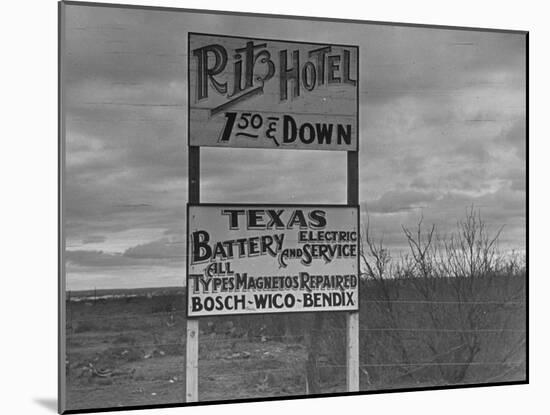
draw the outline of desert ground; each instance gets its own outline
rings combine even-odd
[[[401,388],[523,381],[526,375],[525,268],[475,281],[475,298],[457,297],[457,280],[422,281],[417,278],[386,281],[363,281],[361,288],[360,335],[360,388],[365,391]],[[90,291],[67,293],[67,348],[66,361],[68,409],[78,409],[180,403],[185,402],[185,288],[160,288],[154,289]],[[315,376],[318,393],[345,392],[345,322],[343,313],[317,313],[317,317],[306,314],[281,314],[201,318],[199,345],[199,400],[209,401],[311,394],[311,377]],[[308,365],[312,344],[316,344],[313,370]]]

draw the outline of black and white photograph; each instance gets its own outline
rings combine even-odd
[[[103,4],[61,1],[59,13],[59,411],[66,413],[380,393],[527,384],[529,371],[528,194],[528,31],[475,28],[231,12]]]

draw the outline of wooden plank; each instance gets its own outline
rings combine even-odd
[[[241,314],[256,314],[294,312],[357,311],[358,286],[343,288],[336,285],[323,288],[323,296],[327,295],[334,300],[327,303],[323,301],[313,302],[309,287],[305,286],[278,286],[269,291],[269,296],[294,299],[280,304],[275,301],[259,305],[256,301],[258,290],[243,290],[239,287],[233,286],[216,293],[216,299],[220,299],[225,306],[209,308],[203,305],[214,298],[211,289],[200,283],[196,280],[210,281],[210,272],[225,276],[228,269],[224,265],[230,266],[231,274],[279,276],[284,250],[296,251],[304,246],[298,239],[299,224],[289,225],[297,211],[314,222],[318,216],[325,218],[321,228],[356,233],[358,229],[357,216],[357,207],[314,205],[261,205],[262,210],[258,212],[258,205],[217,204],[212,205],[190,206],[188,210],[188,229],[192,232],[199,229],[209,235],[209,241],[226,241],[227,246],[231,246],[226,255],[227,262],[214,263],[216,256],[213,249],[206,253],[199,247],[196,253],[191,249],[189,253],[191,259],[197,254],[204,256],[196,262],[190,261],[187,267],[190,285],[198,284],[189,290],[187,318]],[[357,256],[343,253],[339,256],[334,252],[321,257],[313,257],[308,265],[308,274],[313,275],[348,275],[357,274]],[[273,247],[272,252],[260,252],[252,253],[251,248],[245,245],[239,248],[238,241],[252,240],[267,237],[272,234],[273,230],[261,225],[250,228],[245,218],[251,210],[260,223],[266,224],[270,216],[264,212],[278,212],[277,218],[288,227],[281,227],[277,232],[284,243]],[[285,271],[286,275],[297,275],[304,270],[302,261],[287,259]],[[234,216],[235,222],[230,228],[227,213],[235,211],[243,214]],[[245,301],[236,301],[237,296]]]
[[[281,41],[190,33],[188,39],[189,55],[188,64],[189,141],[190,145],[221,147],[325,150],[349,151],[358,149],[358,46]]]
[[[189,146],[188,149],[188,203],[199,203],[200,201],[200,147],[194,146]]]
[[[58,165],[58,286],[58,407],[58,413],[63,413],[67,408],[67,371],[66,367],[67,349],[66,314],[67,310],[66,295],[66,278],[65,255],[66,244],[65,237],[65,188],[65,174],[66,150],[65,146],[66,130],[66,118],[64,108],[66,104],[66,90],[64,86],[66,81],[65,69],[66,33],[67,28],[66,21],[66,5],[59,1],[58,6],[58,152],[59,156]]]
[[[358,151],[348,151],[347,154],[347,204],[350,206],[355,206],[359,204],[359,172],[358,155]]]
[[[186,345],[186,389],[185,402],[196,402],[199,400],[198,389],[198,370],[199,348],[199,321],[196,319],[191,319],[187,318]],[[190,146],[188,149],[188,203],[200,203],[200,147]]]
[[[354,144],[345,144],[343,137],[339,132],[347,132],[346,126],[350,126],[349,131],[352,143],[357,135],[355,116],[318,113],[318,119],[312,119],[313,115],[305,113],[259,110],[251,105],[235,113],[235,120],[230,123],[228,118],[224,115],[210,116],[210,109],[192,109],[189,118],[191,125],[199,128],[205,139],[192,138],[190,144],[210,147],[271,148],[286,150],[298,150],[303,149],[333,151],[337,150],[346,151]],[[319,128],[324,131],[331,131],[320,144]],[[254,117],[254,123],[261,126],[254,129],[249,121]],[[285,141],[283,132],[287,129],[290,137]],[[264,135],[268,129],[272,132],[269,138]],[[247,128],[239,129],[239,125],[248,125]],[[250,134],[245,137],[242,133]],[[303,140],[301,130],[303,126]],[[313,125],[311,129],[307,124]]]
[[[347,371],[346,376],[347,392],[355,392],[359,391],[359,312],[352,312],[347,314],[346,319],[346,324],[347,328],[346,333],[346,353]]]
[[[186,402],[198,402],[198,365],[199,343],[199,320],[195,319],[187,319],[186,358]]]
[[[346,359],[347,369],[346,374],[347,392],[353,392],[359,391],[359,312],[351,312],[346,315]],[[359,204],[359,174],[358,151],[351,151],[347,153],[347,203],[351,206]],[[358,269],[358,274],[361,272]]]

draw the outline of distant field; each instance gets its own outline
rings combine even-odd
[[[368,390],[492,382],[519,381],[525,379],[525,272],[514,275],[501,275],[491,280],[490,289],[473,300],[467,298],[457,301],[451,281],[425,282],[433,287],[429,302],[419,291],[419,280],[394,280],[382,286],[373,282],[363,282],[361,289],[360,341],[361,389]],[[75,409],[177,403],[184,402],[185,380],[185,288],[161,288],[117,291],[112,290],[71,293],[67,303],[67,349],[68,409]],[[305,314],[209,318],[200,320],[199,399],[203,401],[307,394],[306,363],[313,316]],[[344,323],[343,314],[326,312],[319,337],[320,349],[317,364],[321,392],[345,392]]]

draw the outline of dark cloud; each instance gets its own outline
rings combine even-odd
[[[464,162],[470,164],[483,165],[489,161],[491,157],[490,150],[489,146],[481,141],[474,138],[467,140],[462,140],[456,144],[452,151],[456,157],[462,158]]]
[[[526,175],[525,168],[511,168],[506,176],[505,176],[509,183],[511,190],[525,192],[527,188],[527,179]]]
[[[516,153],[517,157],[522,161],[526,161],[526,151],[527,147],[526,132],[526,127],[525,120],[526,119],[522,118],[515,121],[509,129],[503,134],[502,138],[505,144],[509,145],[513,148]],[[502,143],[497,141],[497,145]]]
[[[432,224],[436,226],[438,234],[443,238],[456,231],[456,226],[459,221],[463,220],[472,208],[480,214],[490,234],[495,234],[498,230],[502,229],[500,241],[503,249],[525,249],[526,243],[525,214],[526,216],[525,196],[523,192],[512,189],[508,186],[504,186],[496,191],[480,195],[473,195],[460,192],[448,192],[435,195],[421,192],[391,191],[378,200],[363,203],[368,208],[363,210],[363,224],[369,219],[372,232],[377,237],[383,237],[385,244],[390,248],[405,250],[407,246],[403,231],[403,227],[415,229],[421,219],[425,227],[429,228]],[[408,208],[398,209],[391,209],[395,206],[405,206],[409,203]]]
[[[154,241],[132,247],[126,250],[123,254],[124,257],[135,258],[171,259],[176,258],[180,259],[185,258],[186,253],[185,248],[185,240],[172,240],[168,238],[163,238]]]
[[[431,192],[427,192],[412,190],[393,190],[385,193],[379,198],[371,202],[364,203],[368,211],[376,213],[392,213],[404,210],[427,207],[432,202],[435,200],[435,195]]]
[[[106,241],[106,237],[105,236],[97,235],[89,235],[82,240],[82,244],[88,244],[97,243],[101,243]]]
[[[374,34],[365,38],[364,53],[368,58],[364,66],[366,75],[363,80],[365,95],[365,104],[377,105],[382,101],[394,99],[404,95],[418,94],[429,96],[433,99],[471,87],[500,88],[515,85],[523,89],[525,80],[523,76],[525,43],[523,38],[514,34],[478,33],[471,31],[460,31],[386,26],[378,28]]]
[[[65,257],[68,265],[75,265],[85,267],[117,267],[139,265],[139,261],[129,257],[125,257],[119,254],[107,253],[102,251],[84,250],[67,250]]]
[[[175,265],[182,266],[185,255],[181,255],[184,248],[179,247],[175,245],[165,244],[159,241],[152,242],[127,249],[124,253],[113,253],[94,250],[66,250],[66,261],[68,266],[74,266],[92,269],[98,267],[115,269],[129,267],[164,266]],[[166,251],[162,252],[163,248]],[[169,259],[172,261],[165,261]]]

